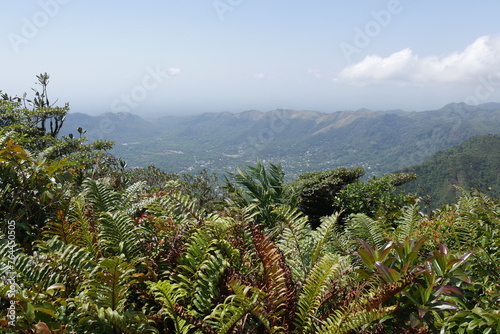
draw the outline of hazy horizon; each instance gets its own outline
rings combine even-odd
[[[500,3],[492,0],[477,2],[445,0],[441,2],[401,0],[350,2],[318,1],[314,3],[275,1],[216,0],[200,3],[157,0],[141,3],[129,1],[81,2],[66,0],[42,0],[30,2],[11,2],[4,4],[0,23],[3,69],[0,78],[0,90],[11,95],[30,94],[38,73],[50,73],[49,97],[60,105],[70,102],[71,111],[95,115],[107,112],[127,111],[145,117],[164,115],[254,110],[267,111],[277,109],[310,110],[325,112],[360,109],[417,111],[438,109],[451,102],[477,104],[500,100],[500,28],[497,17]]]

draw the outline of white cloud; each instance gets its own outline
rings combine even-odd
[[[315,76],[313,77],[319,78],[321,77],[321,73],[320,70],[316,69],[308,69],[307,73],[310,75]]]
[[[167,69],[167,73],[171,76],[175,76],[179,74],[181,71],[181,69],[172,67],[171,67]]]
[[[438,56],[420,57],[408,48],[392,54],[385,58],[375,55],[368,56],[360,62],[346,68],[339,73],[336,80],[357,85],[363,85],[374,83],[391,82],[401,84],[421,84],[441,82],[466,82],[476,80],[478,76],[494,74],[500,75],[500,36],[484,36],[479,38],[462,51],[458,51],[444,56]]]
[[[256,73],[254,76],[254,78],[259,79],[263,79],[265,78],[265,74],[263,73]]]

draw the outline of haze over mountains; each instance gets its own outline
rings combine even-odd
[[[341,167],[364,167],[368,174],[376,175],[397,170],[423,162],[435,153],[459,144],[468,138],[480,134],[500,134],[500,103],[490,103],[472,106],[461,103],[451,103],[438,110],[409,112],[399,110],[383,111],[372,111],[365,109],[354,111],[340,111],[329,113],[278,109],[266,112],[257,111],[209,113],[192,116],[167,116],[152,120],[146,120],[136,115],[124,113],[93,116],[77,113],[68,115],[64,128],[67,133],[76,133],[77,127],[83,127],[90,140],[105,139],[117,141],[113,153],[127,161],[130,167],[154,164],[168,172],[180,172],[206,169],[219,172],[232,171],[235,167],[253,163],[258,159],[282,163],[285,171],[290,177],[308,171],[326,170]]]

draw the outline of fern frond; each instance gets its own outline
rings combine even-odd
[[[134,282],[132,279],[132,273],[136,270],[133,266],[125,261],[125,258],[116,257],[106,258],[99,263],[91,274],[90,279],[85,282],[84,295],[94,303],[98,308],[109,308],[117,311],[122,312],[125,308],[130,287]]]
[[[380,308],[368,311],[365,310],[356,312],[347,312],[344,310],[335,310],[322,325],[318,328],[317,332],[324,334],[346,334],[353,330],[355,330],[362,326],[369,324],[386,316],[394,312],[397,306],[392,306],[388,307]]]
[[[217,299],[219,295],[218,285],[220,280],[226,269],[230,266],[230,262],[234,262],[239,260],[239,255],[238,251],[234,249],[228,241],[220,239],[225,234],[213,235],[216,229],[203,229],[196,231],[190,239],[186,250],[179,260],[176,279],[190,287],[192,301],[197,311],[202,314],[206,314],[214,308],[214,303]]]
[[[100,228],[101,231],[99,235],[100,240],[104,247],[111,251],[111,254],[121,255],[122,253],[129,260],[131,260],[138,256],[140,249],[137,230],[133,221],[129,216],[122,212],[116,212],[114,213],[103,213],[99,221],[101,225]]]
[[[264,290],[266,293],[266,307],[270,314],[273,314],[274,318],[271,322],[271,327],[275,327],[280,317],[283,323],[283,327],[287,330],[293,328],[292,320],[296,302],[295,287],[290,270],[285,261],[284,255],[276,245],[262,232],[261,228],[255,226],[251,226],[252,233],[254,241],[255,248],[263,266]]]
[[[383,246],[385,242],[384,238],[386,237],[386,231],[380,226],[378,222],[363,214],[354,214],[347,222],[346,231],[352,241],[358,239],[364,240],[370,245],[379,247]]]
[[[147,181],[140,181],[133,184],[123,191],[122,195],[121,193],[120,208],[125,212],[130,215],[132,215],[141,210],[148,207],[156,198],[153,196],[142,196],[147,186]]]
[[[38,245],[38,248],[48,255],[49,253],[52,262],[59,265],[59,270],[66,272],[70,271],[67,276],[71,276],[76,275],[81,278],[94,267],[94,262],[90,253],[84,248],[69,244],[65,244],[61,239],[54,238]]]
[[[85,196],[90,204],[94,207],[94,211],[99,212],[112,212],[119,209],[119,205],[121,200],[121,196],[113,190],[113,188],[102,183],[91,179],[86,179],[83,183],[83,187]]]
[[[283,252],[289,264],[295,279],[300,282],[305,278],[310,267],[310,249],[313,244],[311,236],[311,229],[307,219],[299,210],[285,206],[279,206],[275,211],[279,218],[277,224],[280,228],[276,231],[271,231],[272,235],[276,235],[277,243],[279,247]]]
[[[149,325],[149,322],[145,315],[139,312],[134,312],[130,311],[123,313],[117,311],[110,308],[101,308],[97,310],[97,316],[100,321],[104,323],[109,324],[116,330],[119,330],[120,334],[136,334],[159,333],[159,331],[153,327]]]
[[[173,321],[175,329],[175,333],[182,334],[189,334],[195,327],[179,316],[178,311],[178,306],[188,294],[186,287],[182,284],[173,283],[169,281],[160,281],[158,282],[148,282],[149,289],[154,293],[155,299],[162,303],[162,311],[165,313],[166,317]]]
[[[231,331],[238,322],[248,313],[256,313],[260,319],[261,315],[257,310],[262,306],[261,304],[264,300],[265,296],[264,292],[256,288],[248,286],[245,286],[238,282],[230,282],[230,285],[235,294],[227,297],[224,303],[217,305],[209,316],[205,317],[205,322],[211,326],[218,334],[224,334]],[[269,326],[268,321],[267,324]]]
[[[332,279],[341,267],[339,258],[327,253],[319,259],[308,275],[298,299],[295,318],[295,327],[302,332],[307,333],[313,328],[316,317],[316,314],[321,305],[323,297],[330,287]]]
[[[33,287],[33,290],[44,291],[50,286],[57,283],[61,283],[65,281],[65,275],[61,270],[53,265],[53,263],[49,262],[44,255],[34,257],[23,254],[19,254],[16,262],[15,269],[25,285]]]
[[[79,246],[84,247],[97,259],[102,256],[101,245],[99,238],[99,232],[95,223],[88,215],[86,212],[86,205],[84,195],[80,195],[73,198],[70,204],[69,217],[69,221],[74,221],[77,227],[79,227],[80,231],[74,233],[80,236],[80,240],[75,240],[75,244]]]
[[[423,217],[419,210],[418,202],[413,205],[408,206],[403,209],[403,213],[401,219],[397,223],[398,226],[394,232],[395,236],[395,241],[403,242],[407,238],[413,239],[418,237],[418,226]]]
[[[338,231],[335,229],[339,217],[341,213],[340,212],[333,215],[321,218],[321,225],[314,231],[312,231],[312,242],[314,246],[311,251],[311,266],[314,266],[316,263],[327,251],[326,246],[331,238],[333,233]]]
[[[84,245],[83,244],[83,239],[82,230],[78,221],[71,221],[65,218],[62,212],[57,213],[57,218],[50,221],[46,224],[43,229],[42,234],[45,238],[50,239],[54,237],[58,237],[64,242],[68,244],[72,244],[80,246]]]

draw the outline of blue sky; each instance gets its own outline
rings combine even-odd
[[[0,16],[0,89],[12,95],[21,94],[34,86],[36,73],[47,72],[51,75],[50,95],[62,103],[69,102],[72,111],[98,114],[109,111],[127,111],[141,115],[184,114],[225,111],[236,112],[254,109],[266,111],[278,108],[303,109],[328,112],[366,108],[374,110],[398,109],[411,110],[437,109],[450,102],[481,103],[500,100],[500,2],[492,0],[477,1],[447,0],[286,1],[282,0],[186,0],[108,1],[41,0],[37,1],[3,1]]]

